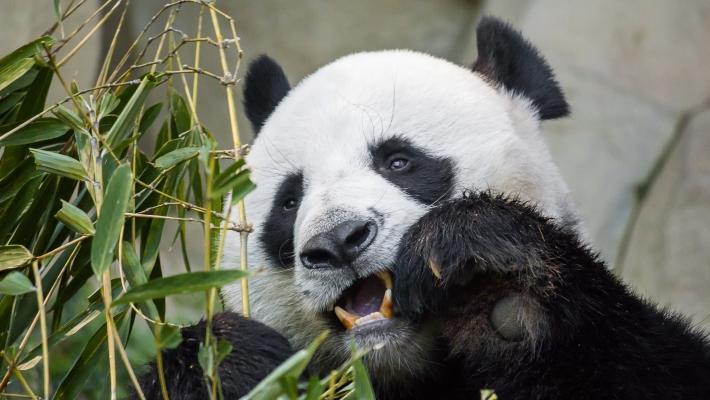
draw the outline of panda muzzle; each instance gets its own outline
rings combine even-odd
[[[344,292],[342,297],[338,301],[334,309],[335,314],[344,327],[349,330],[374,322],[390,319],[394,316],[391,294],[392,284],[392,278],[388,271],[380,271],[375,274],[359,280]]]

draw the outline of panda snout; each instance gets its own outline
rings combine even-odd
[[[377,235],[377,224],[371,220],[360,220],[354,219],[340,223],[330,230],[315,235],[306,242],[300,252],[300,259],[304,267],[308,269],[333,268],[341,268],[349,265],[359,257],[372,243]]]

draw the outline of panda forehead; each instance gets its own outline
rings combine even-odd
[[[321,68],[293,88],[270,116],[259,135],[268,136],[275,145],[281,143],[283,148],[294,149],[292,141],[324,146],[343,144],[363,144],[391,135],[405,135],[413,142],[430,147],[438,147],[431,141],[437,135],[456,134],[457,130],[462,134],[481,128],[485,130],[505,123],[509,100],[477,74],[447,61],[421,53],[405,50],[353,53]],[[451,143],[451,137],[442,137],[443,143]],[[300,151],[305,146],[295,146]],[[442,130],[441,126],[453,129]]]

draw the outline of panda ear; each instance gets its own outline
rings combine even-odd
[[[541,120],[560,118],[569,114],[569,107],[550,67],[535,47],[523,38],[521,34],[506,23],[496,18],[490,17],[484,17],[477,26],[477,40],[478,58],[473,66],[473,70],[483,75],[488,79],[510,91],[524,96],[531,100]]]
[[[290,89],[288,81],[281,67],[272,59],[266,55],[262,55],[250,63],[246,74],[243,92],[245,110],[246,114],[252,125],[255,136],[259,132],[265,122],[282,99],[286,96]]]

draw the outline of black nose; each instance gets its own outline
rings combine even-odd
[[[350,220],[340,224],[331,230],[317,235],[308,240],[301,251],[300,258],[304,267],[311,269],[341,267],[347,265],[357,258],[373,241],[377,233],[377,226],[373,221]]]

